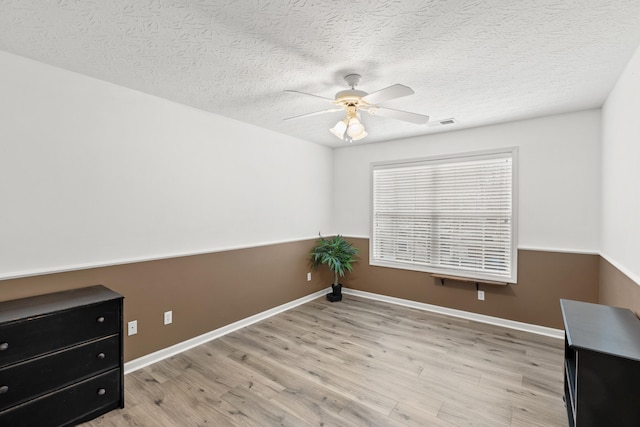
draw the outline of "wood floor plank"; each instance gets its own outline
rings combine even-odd
[[[125,379],[125,409],[112,411],[88,423],[84,427],[145,426],[383,426],[509,426],[564,427],[568,424],[562,400],[563,384],[563,341],[557,339],[346,295],[342,302],[332,304],[323,299],[317,299],[127,375]]]
[[[230,390],[220,398],[226,401],[232,406],[236,408],[241,408],[241,411],[254,421],[263,425],[274,425],[286,427],[296,427],[306,425],[305,421],[301,419],[279,406],[273,405],[268,399],[264,399],[260,396],[253,393],[248,389],[244,387],[237,387]]]
[[[343,395],[333,391],[314,380],[306,377],[307,376],[296,373],[293,369],[289,369],[286,361],[270,359],[262,359],[250,357],[246,358],[241,358],[241,362],[248,371],[254,371],[280,384],[285,388],[285,392],[279,395],[286,397],[282,403],[289,402],[292,395],[321,406],[323,411],[334,414],[339,412],[349,400]],[[273,403],[281,399],[272,399]]]
[[[408,427],[421,427],[425,426],[436,427],[452,427],[455,425],[437,417],[442,405],[442,403],[429,398],[424,398],[419,401],[414,397],[412,398],[402,399],[388,417]]]

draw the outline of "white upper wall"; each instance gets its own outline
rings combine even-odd
[[[601,247],[602,255],[640,285],[640,47],[639,47],[604,104],[603,109],[602,192],[602,204]]]
[[[209,251],[315,237],[320,232],[329,233],[331,223],[332,153],[330,149],[161,99],[0,51],[0,198],[0,279],[44,272]]]
[[[598,235],[600,205],[600,110],[584,111],[471,129],[368,145],[355,145],[334,151],[334,229],[340,234],[365,237],[370,236],[370,164],[374,162],[427,157],[455,153],[463,153],[505,147],[519,146],[519,225],[518,236],[520,248],[597,253],[599,248]]]

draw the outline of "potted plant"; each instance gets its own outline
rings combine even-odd
[[[342,285],[338,283],[339,277],[344,277],[346,271],[352,271],[352,263],[355,262],[355,258],[358,253],[358,249],[344,239],[340,234],[332,238],[320,238],[310,253],[310,261],[312,269],[316,269],[322,264],[326,264],[329,269],[334,273],[334,281],[332,285],[332,292],[327,294],[327,299],[332,302],[339,301],[343,298],[341,293]]]

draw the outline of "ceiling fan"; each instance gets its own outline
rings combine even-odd
[[[378,106],[377,104],[394,99],[414,94],[412,89],[398,83],[370,94],[354,88],[359,84],[361,76],[357,74],[348,74],[343,78],[352,89],[340,91],[336,94],[334,99],[308,93],[292,90],[285,90],[285,92],[305,95],[323,99],[329,101],[337,107],[287,118],[285,120],[307,117],[328,113],[342,111],[346,111],[346,118],[339,122],[329,131],[342,141],[351,142],[359,140],[369,135],[360,120],[360,112],[365,111],[371,115],[387,117],[417,124],[426,124],[429,120],[429,116],[425,115]]]

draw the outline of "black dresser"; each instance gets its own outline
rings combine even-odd
[[[640,321],[630,310],[602,305],[568,300],[560,300],[565,327],[565,365],[564,396],[568,416],[569,426],[586,427],[619,426],[640,427]]]
[[[71,426],[89,420],[113,409],[124,407],[123,370],[123,296],[99,285],[90,287],[4,302],[0,302],[0,426],[24,427]]]

